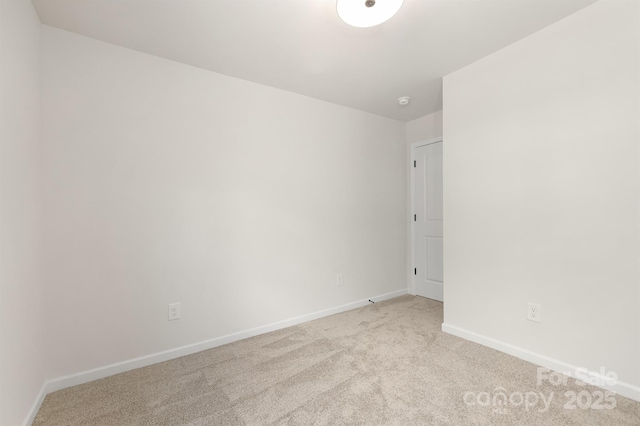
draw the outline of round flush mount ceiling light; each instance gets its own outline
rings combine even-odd
[[[405,97],[401,97],[397,100],[399,105],[401,106],[405,106],[409,104],[410,102],[410,97],[406,96]]]
[[[339,17],[346,23],[353,26],[362,28],[376,26],[388,20],[398,12],[402,5],[404,0],[337,0],[337,12]]]

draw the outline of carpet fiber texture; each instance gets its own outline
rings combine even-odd
[[[187,356],[52,393],[47,396],[33,425],[420,425],[640,425],[640,404],[620,396],[605,395],[601,388],[577,385],[572,378],[565,384],[557,384],[557,375],[538,383],[537,366],[491,349],[441,332],[443,316],[441,303],[420,297],[404,296]]]

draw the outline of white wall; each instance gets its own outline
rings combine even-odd
[[[30,1],[22,0],[1,0],[0,5],[0,242],[0,378],[0,425],[17,425],[24,421],[44,382],[45,374],[43,284],[41,254],[41,211],[42,203],[40,163],[41,155],[41,25]]]
[[[602,0],[537,33],[444,78],[444,145],[445,289],[445,324],[579,367],[615,371],[623,383],[640,386],[639,181],[639,2]],[[542,324],[526,320],[527,301],[542,304]]]
[[[418,142],[443,136],[443,111],[441,110],[415,119],[406,123],[406,140],[408,145]]]
[[[52,359],[52,378],[204,340],[385,293],[406,288],[406,180],[404,123],[198,69],[44,26],[44,127],[47,204],[49,302],[59,309],[49,318],[50,336],[48,354]],[[167,322],[167,303],[182,302],[182,320]],[[336,287],[336,273],[345,273],[345,286]]]

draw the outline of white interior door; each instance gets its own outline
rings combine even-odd
[[[414,232],[413,240],[414,266],[414,288],[417,295],[441,301],[443,300],[443,182],[442,141],[417,147],[414,153]]]

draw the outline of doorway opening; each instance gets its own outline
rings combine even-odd
[[[443,302],[444,293],[443,258],[443,138],[440,137],[411,145],[411,242],[411,258],[413,267],[411,285],[411,293]]]

